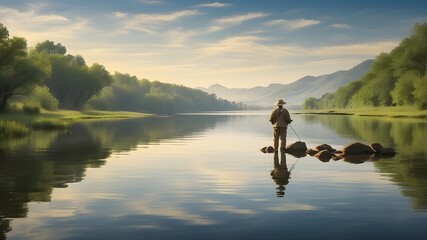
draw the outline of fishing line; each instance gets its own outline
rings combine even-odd
[[[298,135],[295,130],[290,123],[289,125],[292,129],[295,134],[299,140],[300,141],[301,141],[300,137]]]
[[[297,160],[298,161],[295,161],[293,165],[291,167],[289,171],[289,173],[291,173],[300,159],[299,157]]]

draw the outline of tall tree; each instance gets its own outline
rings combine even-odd
[[[10,38],[7,28],[2,24],[0,24],[0,111],[4,111],[10,98],[19,94],[19,90],[32,84],[37,84],[50,75],[50,66],[46,58],[41,54],[36,53],[28,54],[26,39],[17,37]]]
[[[37,44],[35,48],[36,51],[41,52],[46,52],[49,54],[56,54],[65,55],[67,50],[65,49],[67,48],[59,43],[56,44],[52,41],[47,40],[45,41]]]
[[[45,42],[37,44],[35,51],[43,53],[48,53],[52,68],[52,75],[46,80],[46,84],[50,89],[52,93],[59,101],[59,108],[68,109],[80,109],[87,101],[89,99],[100,92],[104,87],[109,85],[113,81],[108,71],[101,65],[96,63],[89,67],[82,56],[65,55],[66,51],[66,48],[60,44],[56,44],[51,41],[45,41]]]

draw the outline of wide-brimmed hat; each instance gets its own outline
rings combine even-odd
[[[279,99],[275,104],[275,105],[280,106],[284,104],[286,104],[286,102],[285,102],[281,99]]]

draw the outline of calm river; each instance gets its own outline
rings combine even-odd
[[[221,239],[427,239],[427,186],[426,119],[398,119],[346,116],[304,115],[290,114],[294,120],[292,125],[301,139],[310,147],[326,143],[337,149],[346,144],[357,141],[367,144],[378,142],[387,147],[394,147],[398,154],[390,158],[322,162],[311,156],[297,157],[287,154],[283,155],[265,154],[260,151],[262,147],[272,145],[272,129],[268,120],[269,112],[230,112],[184,115],[113,121],[91,122],[73,125],[69,132],[33,132],[29,138],[0,143],[0,239]],[[288,129],[288,144],[299,140],[292,129]],[[284,175],[273,178],[270,174],[275,168]]]

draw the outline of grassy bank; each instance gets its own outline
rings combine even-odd
[[[394,117],[423,118],[427,118],[427,110],[420,110],[416,107],[403,107],[398,106],[394,107],[370,107],[350,109],[333,109],[311,110],[299,110],[294,112],[294,114],[317,114],[338,115],[348,115],[365,116],[388,117]]]
[[[132,112],[126,112],[122,111],[118,112],[102,111],[82,111],[60,110],[58,111],[42,111],[38,114],[18,113],[4,113],[0,114],[0,122],[2,123],[0,127],[0,137],[8,137],[21,136],[29,133],[28,129],[41,130],[63,130],[67,129],[69,124],[77,122],[100,120],[108,120],[143,117],[150,116],[149,114],[145,114]]]

